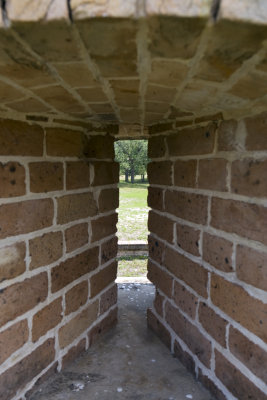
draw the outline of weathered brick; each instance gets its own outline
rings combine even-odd
[[[13,325],[0,333],[0,365],[8,358],[17,350],[23,346],[27,341],[29,336],[29,332],[27,320],[23,320]]]
[[[89,187],[90,183],[90,166],[89,162],[85,161],[73,161],[71,162],[67,162],[66,165],[66,188],[67,190],[71,190]]]
[[[101,161],[97,162],[90,163],[92,164],[94,168],[94,172],[92,184],[94,186],[108,185],[118,183],[119,179],[119,163],[115,162],[108,162]]]
[[[89,192],[85,193],[74,194],[68,195],[57,198],[58,211],[57,220],[58,224],[64,224],[76,220],[93,216],[97,215],[97,206],[94,197],[93,193]]]
[[[225,272],[233,272],[232,261],[233,244],[227,240],[204,232],[203,239],[203,259],[216,268]]]
[[[89,328],[95,321],[97,317],[98,313],[98,305],[99,307],[98,301],[91,304],[84,310],[72,319],[62,327],[60,328],[58,336],[59,338],[59,343],[61,349],[67,346],[71,343],[79,336]]]
[[[199,160],[199,164],[198,187],[202,189],[206,189],[218,191],[227,191],[226,181],[227,177],[227,161],[223,159],[209,159],[205,160]]]
[[[160,321],[156,316],[151,309],[147,309],[147,322],[148,326],[152,331],[156,333],[169,349],[171,348],[171,336],[168,330],[167,329]]]
[[[91,223],[92,229],[92,237],[91,241],[94,242],[102,239],[116,233],[117,230],[116,225],[118,220],[118,216],[117,213],[113,213],[115,214],[107,215],[109,216],[100,217],[94,220],[93,219]]]
[[[0,249],[0,282],[1,282],[7,279],[11,279],[25,272],[26,267],[25,260],[26,252],[26,248],[25,243],[21,242],[22,243],[16,243],[10,246],[5,247]]]
[[[152,158],[157,158],[164,157],[166,153],[166,149],[165,138],[164,136],[156,136],[148,139],[148,157],[154,159]]]
[[[199,331],[197,327],[195,326],[188,320],[182,315],[176,307],[172,306],[170,302],[166,302],[165,309],[166,321],[175,332],[184,342],[189,348],[199,359],[206,367],[210,367],[211,351],[211,345],[210,341],[203,336]]]
[[[215,384],[209,377],[203,374],[201,369],[199,369],[198,372],[198,379],[214,396],[216,400],[227,400],[226,396],[223,393]]]
[[[159,293],[159,291],[156,287],[155,294],[155,298],[153,303],[156,311],[161,317],[163,317],[163,313],[164,301],[165,297]]]
[[[213,198],[211,208],[211,225],[216,228],[228,232],[237,234],[247,238],[267,244],[267,226],[265,222],[267,218],[267,207],[255,204],[247,203],[239,201],[221,199],[217,198]]]
[[[249,150],[256,151],[260,151],[267,150],[267,114],[263,113],[262,115],[258,115],[250,118],[246,118],[245,121],[247,131],[246,144],[246,149]]]
[[[117,273],[117,263],[118,262],[114,261],[106,267],[98,272],[90,278],[90,298],[94,297],[107,287],[110,284],[115,281]]]
[[[103,294],[102,295],[100,299],[100,314],[104,314],[107,310],[117,303],[117,284],[115,284]]]
[[[91,158],[100,159],[114,159],[114,139],[112,136],[108,135],[91,135],[88,140],[88,146],[86,150],[86,153],[87,157]]]
[[[109,261],[117,256],[118,248],[118,238],[116,237],[114,237],[109,240],[101,244],[101,263],[105,263]]]
[[[200,256],[199,249],[199,245],[200,231],[198,230],[185,225],[177,224],[176,229],[177,245],[184,250],[196,256]]]
[[[51,275],[52,293],[53,293],[63,288],[73,281],[97,268],[99,263],[98,259],[99,255],[99,247],[94,247],[74,257],[68,259],[52,269]]]
[[[44,193],[52,191],[63,190],[63,164],[58,162],[36,162],[29,164],[30,176],[30,188],[31,192],[36,193]]]
[[[207,296],[207,292],[208,272],[200,265],[194,262],[171,248],[167,247],[165,251],[164,264],[168,270],[170,272],[176,276],[179,279],[183,281],[191,287],[198,293],[202,296],[206,298]]]
[[[99,336],[103,334],[112,328],[117,323],[118,319],[118,309],[116,308],[110,311],[108,315],[97,324],[90,330],[88,335],[89,341],[90,346],[98,340]]]
[[[196,187],[196,179],[197,161],[195,160],[185,161],[181,161],[179,160],[174,163],[174,184],[175,186],[186,187]]]
[[[150,135],[158,133],[165,132],[172,130],[173,126],[173,123],[171,122],[167,122],[169,123],[158,123],[149,127],[149,133]]]
[[[53,221],[54,208],[52,199],[40,199],[38,200],[32,200],[21,202],[6,204],[0,206],[0,239],[10,236],[13,236],[30,232],[45,228],[52,225]]]
[[[191,373],[195,374],[195,362],[193,358],[187,351],[183,350],[177,340],[175,340],[174,345],[174,354],[179,360]]]
[[[86,149],[87,143],[87,139],[84,133],[73,130],[69,130],[61,128],[46,128],[46,147],[48,156],[71,157],[81,157],[85,156]]]
[[[174,225],[173,221],[166,217],[156,213],[153,211],[149,211],[148,220],[148,230],[153,233],[160,237],[160,238],[169,242],[169,243],[173,243],[173,230]]]
[[[150,162],[147,167],[148,179],[150,184],[166,185],[168,186],[172,185],[172,162],[170,161],[161,161],[157,162]]]
[[[6,323],[13,320],[17,317],[28,311],[33,308],[38,304],[46,299],[48,291],[48,279],[47,274],[45,272],[19,283],[13,285],[1,290],[0,297],[0,326],[2,326]]]
[[[233,151],[238,150],[238,140],[236,136],[238,124],[237,121],[233,120],[230,120],[226,121],[222,121],[219,126],[218,131],[218,151]]]
[[[211,281],[211,299],[214,305],[221,309],[221,310],[250,331],[261,338],[265,341],[267,340],[267,318],[266,320],[267,305],[255,298],[250,296],[242,287],[234,283],[227,281],[223,278],[213,274]]]
[[[247,247],[246,246],[238,245],[236,251],[236,273],[238,278],[243,281],[254,286],[259,288],[263,290],[267,290],[267,254]]]
[[[29,247],[31,260],[30,265],[30,269],[33,269],[50,264],[58,260],[62,256],[63,252],[63,240],[61,232],[51,232],[35,238],[29,241]]]
[[[158,267],[150,260],[148,262],[148,271],[147,278],[158,288],[169,297],[171,297],[172,293],[172,287],[173,279],[167,272],[162,269]]]
[[[195,296],[190,292],[183,286],[178,282],[174,280],[174,288],[173,299],[174,301],[181,310],[187,314],[193,319],[195,319],[197,304],[198,304],[198,300],[196,296]]]
[[[39,311],[33,316],[32,325],[32,338],[33,342],[35,342],[48,331],[56,326],[61,322],[62,318],[62,298],[60,297]]]
[[[34,384],[31,389],[26,392],[25,396],[26,400],[31,399],[33,395],[37,393],[41,388],[41,387],[51,376],[56,374],[58,371],[58,363],[56,362],[54,362],[51,367],[48,368],[45,373],[40,376]]]
[[[62,359],[62,368],[63,370],[74,360],[78,358],[81,354],[85,352],[86,348],[86,341],[87,340],[83,339],[75,346],[71,347]]]
[[[231,186],[232,192],[243,195],[259,197],[267,197],[267,178],[266,174],[267,166],[267,160],[263,161],[248,159],[244,160],[238,161],[233,162],[232,167],[232,173]]]
[[[201,127],[186,129],[177,132],[167,137],[167,144],[170,156],[174,156],[197,155],[213,153],[215,141],[215,136],[216,124],[211,124],[206,127]]]
[[[239,399],[250,400],[266,400],[266,392],[265,394],[259,389],[246,377],[217,350],[215,350],[215,371],[216,375],[234,396]]]
[[[99,195],[98,201],[99,213],[103,213],[117,209],[119,206],[119,189],[118,188],[114,189],[102,189]]]
[[[27,123],[19,121],[6,120],[0,119],[0,155],[4,155],[37,156],[43,156],[43,139],[44,135],[43,130],[40,126],[27,124]]]
[[[226,347],[226,331],[227,321],[214,312],[206,303],[201,302],[199,306],[198,315],[199,313],[199,320],[202,325],[207,332],[219,343],[222,345],[220,346]]]
[[[20,164],[15,162],[11,162],[7,163],[0,163],[0,183],[1,181],[0,190],[0,198],[6,198],[20,196],[24,195],[26,193],[25,176],[25,171],[24,167]]]
[[[77,310],[87,302],[88,296],[88,282],[87,280],[82,282],[75,286],[66,293],[65,298],[66,307],[65,310],[65,314],[67,315]]]
[[[89,238],[88,227],[88,223],[82,223],[73,226],[67,229],[66,228],[65,234],[66,250],[67,252],[71,252],[76,249],[81,247],[88,243]]]
[[[55,354],[55,347],[54,339],[47,339],[41,346],[37,347],[34,351],[12,367],[4,372],[0,377],[0,396],[1,400],[8,400],[14,397],[19,390],[22,390],[27,383],[28,383],[36,376],[44,370],[54,360]]]
[[[149,207],[162,211],[163,209],[163,190],[158,188],[150,187],[148,187],[148,195],[147,202]]]
[[[241,361],[249,369],[256,375],[266,383],[267,381],[267,369],[262,366],[267,365],[267,353],[260,347],[256,344],[251,341],[244,335],[236,329],[231,326],[229,332],[229,348],[233,355]]]
[[[149,252],[149,256],[158,263],[161,264],[162,264],[163,260],[163,256],[165,248],[165,247],[164,243],[153,237],[154,236],[149,235],[148,240]]]
[[[207,220],[207,213],[208,201],[207,197],[200,195],[191,193],[187,193],[178,191],[173,191],[167,190],[165,196],[165,210],[173,215],[186,220],[200,224],[206,224]]]

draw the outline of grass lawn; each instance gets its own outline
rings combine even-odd
[[[131,256],[127,257],[126,256],[124,257],[120,257],[118,261],[118,272],[117,276],[120,277],[132,277],[143,276],[145,277],[147,273],[147,256],[134,256],[136,257]]]

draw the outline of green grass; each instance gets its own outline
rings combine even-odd
[[[145,277],[147,273],[147,256],[129,256],[127,257],[120,257],[118,260],[118,272],[117,276],[120,277],[141,277],[139,276]]]

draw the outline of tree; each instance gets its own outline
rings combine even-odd
[[[142,179],[144,180],[144,176],[146,172],[147,162],[148,164],[147,149],[147,141],[143,140],[120,140],[115,143],[115,149],[116,159],[120,164],[120,173],[125,175],[125,181],[128,182],[129,175],[131,178],[131,183],[135,183],[134,182],[135,175],[139,174],[142,175]]]

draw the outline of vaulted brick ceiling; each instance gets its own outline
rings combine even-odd
[[[1,21],[0,50],[0,110],[1,116],[8,112],[15,116],[20,113],[50,115],[60,118],[69,118],[117,123],[125,127],[135,125],[137,132],[143,132],[145,126],[170,119],[176,119],[181,126],[207,118],[237,117],[267,110],[267,6],[265,0],[254,2],[247,0],[230,1],[194,0],[145,1],[135,0],[70,0],[7,0]]]

